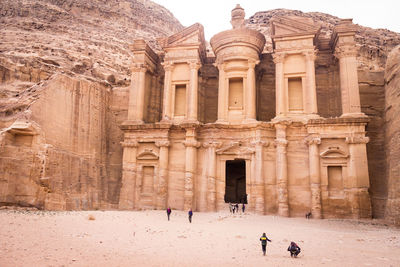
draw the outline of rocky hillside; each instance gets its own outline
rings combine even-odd
[[[183,28],[168,10],[148,0],[87,0],[83,1],[75,0],[1,0],[0,6],[0,116],[9,116],[25,108],[32,100],[34,88],[30,88],[41,81],[49,79],[54,73],[64,73],[70,76],[80,75],[87,79],[103,82],[114,86],[129,85],[130,63],[129,45],[136,38],[144,38],[148,40],[154,49],[158,50],[155,37],[167,36],[178,31]]]
[[[400,33],[393,32],[385,29],[374,29],[357,25],[358,30],[356,34],[356,37],[360,50],[361,67],[366,69],[375,71],[384,69],[387,55],[396,45],[400,43]],[[334,26],[339,22],[340,18],[328,14],[317,12],[312,12],[306,13],[296,10],[276,9],[274,10],[257,12],[247,20],[247,27],[255,29],[263,33],[266,37],[267,43],[264,51],[272,52],[272,47],[270,27],[270,19],[274,17],[289,15],[305,17],[313,19],[315,23],[321,25],[320,41],[326,41],[330,39]]]

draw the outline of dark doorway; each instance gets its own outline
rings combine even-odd
[[[235,159],[237,160],[230,160],[226,161],[226,171],[225,175],[226,179],[225,198],[225,203],[243,203],[247,204],[246,187],[246,167],[245,160]]]

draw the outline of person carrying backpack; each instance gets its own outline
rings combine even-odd
[[[260,239],[262,247],[263,254],[264,256],[266,255],[266,251],[267,241],[269,242],[273,242],[271,240],[267,238],[266,233],[263,233],[263,234]]]
[[[294,242],[292,241],[289,246],[288,249],[289,253],[290,251],[291,257],[297,257],[298,255],[301,251],[300,247]]]

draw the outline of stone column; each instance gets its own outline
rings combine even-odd
[[[197,121],[198,119],[198,69],[200,68],[200,64],[197,62],[190,62],[189,64],[190,68],[190,72],[189,97],[189,102],[187,106],[187,109],[186,114],[188,114],[188,120],[191,121]]]
[[[245,98],[246,102],[246,112],[245,117],[247,121],[255,121],[256,119],[256,93],[255,72],[255,66],[260,61],[256,62],[251,60],[248,61],[247,82],[247,87],[245,92],[246,96]]]
[[[275,142],[276,148],[276,170],[278,193],[278,215],[288,217],[289,215],[288,190],[288,184],[287,161],[287,152],[286,150],[288,143],[286,139],[286,125],[282,124],[275,124],[276,132],[276,138]]]
[[[340,75],[340,82],[342,106],[342,116],[365,116],[361,111],[357,68],[357,62],[356,58],[357,54],[357,50],[354,43],[354,45],[349,45],[337,46],[335,50],[335,56],[339,59]]]
[[[305,112],[308,114],[316,114],[318,113],[317,104],[316,83],[315,78],[315,65],[316,51],[314,50],[310,50],[303,53],[305,57],[306,61],[306,96],[307,102],[305,108]]]
[[[268,146],[268,142],[260,140],[256,140],[251,143],[255,146],[255,169],[253,182],[254,182],[252,193],[253,193],[253,199],[255,199],[255,211],[257,214],[264,215],[265,211],[265,194],[263,171],[263,147]]]
[[[286,115],[286,103],[287,99],[286,97],[285,88],[284,73],[283,64],[285,57],[285,53],[274,53],[273,56],[273,60],[275,64],[276,74],[276,117],[281,117]]]
[[[225,66],[223,63],[222,64],[218,64],[217,66],[219,70],[219,76],[218,97],[218,117],[217,122],[227,122],[227,108],[228,110],[227,101],[227,89],[225,85],[225,69],[224,71]]]
[[[163,103],[163,107],[162,120],[170,120],[172,117],[172,102],[171,104],[172,98],[172,85],[171,87],[172,77],[173,63],[166,62],[163,64],[165,72],[164,83]]]
[[[207,211],[213,212],[216,211],[216,197],[217,199],[216,192],[216,149],[220,147],[222,143],[221,142],[213,141],[208,141],[203,144],[203,146],[207,149],[206,153],[207,157],[207,161],[203,164],[206,164],[207,168]]]
[[[186,140],[183,142],[186,148],[185,169],[184,197],[184,210],[194,209],[193,205],[194,193],[194,183],[196,171],[197,152],[197,148],[198,148],[200,144],[196,139],[196,127],[186,128]]]
[[[159,155],[159,163],[158,176],[159,180],[157,196],[157,209],[166,209],[168,204],[168,172],[169,152],[169,148],[170,142],[167,140],[159,140],[161,141],[156,141],[156,146],[160,148]]]
[[[369,138],[362,135],[353,135],[345,138],[348,145],[350,158],[348,168],[348,178],[349,182],[348,185],[350,189],[350,201],[352,205],[353,217],[356,218],[371,218],[371,206],[370,199],[368,191],[369,185],[369,178],[368,169],[366,148],[366,144],[369,140]]]
[[[321,139],[319,137],[311,136],[307,139],[307,143],[309,146],[309,166],[310,178],[311,200],[311,210],[313,218],[320,219],[322,218],[321,189],[320,165],[320,158],[318,145],[322,144],[321,143]]]
[[[137,149],[138,145],[137,141],[133,140],[129,140],[121,143],[123,147],[123,157],[122,161],[123,165],[122,169],[122,180],[120,192],[119,203],[119,209],[131,209],[135,208],[136,174],[136,165]]]
[[[143,123],[144,119],[145,85],[145,75],[147,70],[144,64],[133,64],[132,69],[132,79],[130,89],[129,97],[128,120],[137,123]]]

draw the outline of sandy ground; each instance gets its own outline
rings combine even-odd
[[[53,212],[15,210],[0,210],[0,266],[189,266],[366,266],[400,266],[400,229],[391,228],[375,221],[331,220],[308,220],[301,218],[284,218],[273,216],[260,216],[248,213],[232,215],[228,212],[218,213],[194,213],[193,224],[188,223],[187,212],[173,211],[169,222],[164,211],[143,211],[139,212],[107,211]],[[298,258],[291,258],[286,250],[291,240],[297,242],[302,251]],[[267,247],[267,255],[263,257],[259,238],[264,231],[272,241]],[[91,215],[95,220],[88,220]]]

